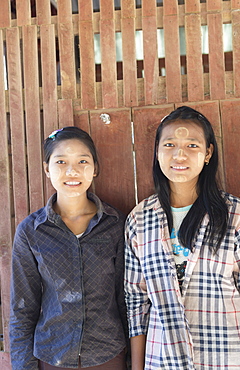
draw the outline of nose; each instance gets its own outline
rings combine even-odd
[[[173,159],[176,160],[184,160],[186,159],[186,155],[183,149],[181,148],[176,148],[176,150],[173,155]]]
[[[77,176],[78,174],[76,170],[71,166],[69,166],[66,171],[66,175],[69,176]]]

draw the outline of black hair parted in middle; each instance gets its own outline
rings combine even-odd
[[[208,214],[209,218],[209,225],[207,238],[212,249],[216,252],[220,246],[220,244],[226,233],[228,218],[228,207],[219,189],[217,182],[218,156],[218,149],[217,144],[212,126],[207,118],[199,112],[187,106],[181,106],[172,112],[161,121],[156,133],[153,166],[153,176],[155,187],[160,203],[164,210],[167,216],[169,230],[170,234],[173,226],[173,219],[170,202],[170,187],[168,178],[163,173],[159,165],[157,155],[159,142],[162,134],[162,130],[169,124],[176,121],[181,120],[188,122],[193,122],[201,127],[204,133],[207,149],[212,144],[214,149],[208,165],[204,165],[197,182],[197,191],[198,197],[188,212],[181,225],[178,236],[179,240],[183,247],[186,247],[192,251],[196,234],[205,215]]]

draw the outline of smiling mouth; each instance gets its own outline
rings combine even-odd
[[[184,170],[189,168],[188,167],[182,166],[171,166],[172,169],[180,170]]]
[[[67,182],[64,183],[64,184],[72,186],[75,185],[79,185],[82,183],[80,182],[76,182],[70,181],[72,182],[69,181]]]

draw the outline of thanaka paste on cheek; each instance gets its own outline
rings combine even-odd
[[[92,166],[88,165],[84,167],[84,170],[83,175],[86,180],[86,181],[91,182],[93,178],[94,170],[94,168]]]
[[[55,166],[52,170],[51,168],[50,176],[49,176],[51,180],[51,182],[58,181],[61,175],[61,171],[60,168],[56,167]]]
[[[205,158],[204,154],[200,152],[198,154],[198,167],[203,167],[204,162]]]

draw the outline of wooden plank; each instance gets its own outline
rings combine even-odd
[[[235,10],[232,14],[232,33],[233,53],[233,63],[234,83],[234,93],[235,97],[239,97],[240,95],[240,42],[239,44],[240,36],[240,10]]]
[[[26,25],[30,25],[31,23],[31,5],[29,0],[16,0],[16,4],[17,20],[17,25],[19,26]]]
[[[54,25],[40,25],[41,49],[41,55],[42,77],[42,91],[43,107],[44,127],[43,134],[45,139],[50,133],[58,128],[57,103],[57,94],[56,61],[56,55],[55,34]],[[45,184],[45,202],[54,191],[49,180]],[[43,179],[46,181],[46,178]]]
[[[240,99],[235,99],[233,100],[229,100],[221,101],[220,105],[221,107],[222,124],[223,134],[224,161],[225,166],[226,182],[226,190],[231,193],[239,197],[240,197],[240,189],[239,185],[240,181],[240,173],[238,169],[240,161],[239,140],[240,130],[239,124],[240,108]]]
[[[199,0],[185,0],[185,13],[199,13],[201,9]]]
[[[207,9],[208,13],[210,11],[221,11],[222,9],[222,0],[210,0],[212,1],[207,1]]]
[[[178,15],[165,15],[163,20],[164,26],[165,57],[166,81],[166,92],[167,102],[181,102],[182,100],[181,72],[180,59],[180,45],[179,36]]]
[[[188,88],[188,101],[193,101],[204,100],[204,89],[203,70],[202,61],[201,38],[201,18],[200,14],[187,14],[185,18],[186,23],[185,27],[186,39],[186,52],[187,68],[187,72],[188,80],[187,78]]]
[[[19,38],[19,32],[18,28],[9,28],[6,32],[7,54],[8,77],[9,87],[10,120],[11,130],[12,163],[13,171],[13,190],[14,198],[15,220],[15,226],[28,215],[28,194],[26,170],[25,134],[24,133],[23,103],[22,88],[22,80],[21,71],[22,69],[21,62]]]
[[[240,0],[231,0],[231,9],[234,10],[238,10],[240,7]]]
[[[60,63],[61,85],[62,99],[72,99],[76,98],[76,79],[75,62],[74,45],[73,34],[73,30],[72,23],[62,23],[58,25],[59,48],[60,54]]]
[[[210,100],[221,99],[225,99],[225,70],[224,55],[223,44],[222,15],[223,14],[219,13],[208,14],[207,18],[208,20],[209,49],[209,68],[210,90]]]
[[[136,16],[135,5],[135,0],[127,0],[121,3],[121,13],[122,17],[121,21],[122,37],[123,66],[123,86],[124,90],[123,94],[124,106],[130,107],[131,106],[138,106],[137,81],[137,73],[136,54],[135,47],[136,49],[135,40],[135,20]]]
[[[75,126],[89,133],[90,134],[89,114],[89,112],[88,111],[78,110],[77,108],[76,112],[74,109],[74,126]]]
[[[29,198],[30,200],[30,212],[33,212],[40,208],[44,205],[43,190],[42,168],[41,143],[41,128],[40,115],[39,92],[38,59],[37,30],[37,26],[23,26],[22,30],[23,34],[23,59],[24,63],[25,103],[26,127],[27,145],[28,167]]]
[[[1,370],[9,370],[11,369],[10,354],[11,353],[1,352],[0,353],[0,366]]]
[[[114,109],[116,110],[96,111],[90,111],[90,119],[91,135],[94,141],[99,154],[100,166],[100,175],[94,181],[97,195],[103,200],[111,204],[126,214],[135,206],[134,173],[132,149],[131,116],[130,109]],[[110,115],[111,124],[106,124],[101,120],[100,116],[102,113],[106,113]]]
[[[96,94],[95,69],[94,43],[93,20],[93,9],[92,2],[87,2],[84,0],[79,0],[79,37],[80,59],[80,77],[81,91],[82,109],[94,109],[97,107]]]
[[[68,0],[57,0],[57,9],[58,19],[58,23],[72,23],[72,2]]]
[[[0,19],[0,28],[10,27],[11,21],[11,13],[10,0],[1,0],[1,4]]]
[[[8,135],[5,105],[4,73],[3,63],[0,63],[0,133],[1,131],[0,140],[0,149],[1,147],[0,156],[0,207],[2,216],[0,219],[0,270],[1,292],[1,310],[4,341],[4,351],[10,351],[9,340],[8,326],[9,320],[10,284],[10,267],[11,255],[12,237],[11,214],[11,194],[10,187],[11,189],[9,164],[8,141]],[[2,356],[0,356],[0,365],[1,369],[10,369],[10,362],[9,355],[5,356],[1,351]],[[3,60],[4,53],[3,48],[3,41],[2,32],[0,29],[0,60]]]
[[[145,104],[148,105],[157,103],[158,89],[158,78],[159,74],[158,59],[157,31],[156,5],[156,0],[142,0],[142,21],[143,37],[144,59],[144,78],[145,100]]]
[[[166,0],[168,1],[163,1],[163,14],[164,16],[168,15],[169,16],[174,15],[178,15],[179,10],[178,7],[178,0]]]
[[[73,126],[73,109],[72,100],[70,99],[61,99],[63,100],[58,100],[58,109],[59,125],[60,129],[62,127],[69,126]]]
[[[135,142],[134,147],[136,155],[136,165],[137,187],[138,200],[140,201],[152,194],[156,193],[155,192],[152,174],[152,167],[154,152],[154,146],[157,127],[158,127],[162,118],[175,109],[172,103],[168,105],[157,106],[151,107],[141,107],[133,109],[134,134]]]
[[[101,61],[102,83],[102,103],[104,108],[109,108],[118,107],[117,81],[116,64],[116,56],[115,33],[115,21],[114,2],[111,0],[101,0],[100,5],[100,32],[101,54]]]
[[[50,4],[52,3],[48,0],[35,0],[36,4],[37,22],[38,25],[42,25],[51,24],[51,9]]]

